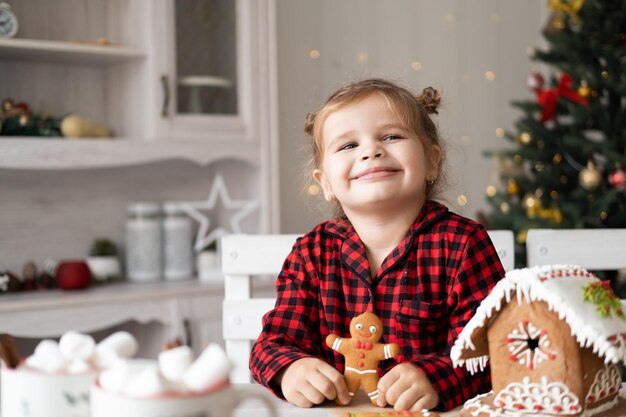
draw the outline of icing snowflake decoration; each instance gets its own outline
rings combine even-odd
[[[506,341],[510,354],[509,358],[513,361],[525,366],[532,370],[536,369],[539,364],[548,359],[552,360],[556,358],[556,353],[549,349],[550,344],[546,330],[538,328],[527,320],[524,320],[508,335]]]
[[[515,302],[521,305],[536,302],[545,302],[550,310],[556,314],[568,327],[580,347],[590,347],[606,364],[626,361],[626,322],[616,313],[604,317],[598,312],[596,304],[584,300],[584,288],[590,288],[589,284],[602,283],[599,279],[581,267],[568,265],[554,265],[511,270],[499,281],[488,296],[484,299],[473,317],[458,336],[450,355],[455,366],[464,366],[472,373],[484,370],[489,358],[487,349],[478,350],[476,346],[479,340],[473,340],[472,336],[484,341],[485,333],[477,331],[486,327],[495,318],[505,305]],[[549,345],[542,344],[539,334],[540,357],[531,356],[524,363],[535,366],[544,360],[541,351],[550,357]],[[511,352],[518,360],[528,354],[516,350],[519,344]],[[517,329],[522,334],[530,329]]]

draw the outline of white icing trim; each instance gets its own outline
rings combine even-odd
[[[484,369],[483,361],[471,362],[467,358],[461,359],[462,354],[466,356],[476,349],[471,337],[475,330],[485,326],[494,314],[500,311],[504,304],[511,302],[514,295],[518,303],[530,303],[536,301],[543,301],[547,303],[550,310],[555,312],[561,320],[565,321],[580,347],[591,347],[593,351],[607,363],[626,362],[626,356],[626,332],[626,322],[616,317],[601,318],[596,314],[595,305],[583,301],[582,288],[585,284],[599,280],[583,268],[569,265],[555,265],[553,266],[542,266],[508,271],[504,279],[500,280],[478,308],[474,316],[463,329],[452,347],[450,355],[455,366],[465,365],[470,373],[475,373],[477,364],[480,371]]]
[[[500,407],[510,411],[535,414],[544,411],[554,414],[561,415],[574,415],[579,414],[582,410],[582,406],[577,396],[569,390],[568,386],[561,382],[548,382],[547,377],[542,377],[540,383],[535,382],[531,383],[529,377],[524,377],[522,382],[513,382],[509,384],[495,396],[493,402],[496,407]]]
[[[387,344],[388,345],[384,345],[384,355],[385,359],[388,359],[392,357],[391,350],[391,346]]]
[[[491,406],[482,402],[482,399],[493,394],[493,390],[487,393],[478,395],[470,400],[466,401],[463,407],[466,411],[469,411],[472,416],[476,417],[484,413],[488,417],[528,417],[528,414],[525,414],[517,412],[508,411],[501,408],[494,408]],[[584,410],[579,417],[591,417],[610,409],[616,406],[620,397],[616,397],[615,399],[596,408]],[[531,417],[554,417],[554,414],[547,415],[545,414],[537,414],[533,413]]]
[[[332,349],[336,351],[339,351],[341,344],[342,340],[341,338],[337,338],[333,343]]]
[[[360,374],[364,374],[377,373],[377,370],[359,370],[355,368],[351,367],[346,367],[345,370]]]
[[[588,404],[600,401],[611,395],[618,393],[621,387],[621,376],[619,368],[615,365],[609,365],[611,366],[606,366],[598,371],[595,376],[594,380],[586,396],[586,403]]]

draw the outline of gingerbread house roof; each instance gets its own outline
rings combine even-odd
[[[511,270],[498,283],[483,301],[472,318],[460,333],[451,350],[451,357],[455,366],[464,366],[472,373],[484,369],[489,359],[488,352],[478,351],[475,344],[480,329],[496,318],[498,313],[504,305],[516,300],[519,304],[540,301],[546,302],[550,310],[555,312],[569,327],[572,335],[581,347],[591,347],[594,353],[603,358],[606,363],[626,362],[626,322],[623,312],[626,308],[624,301],[617,300],[617,309],[611,309],[597,303],[583,300],[590,287],[603,287],[602,281],[581,267],[569,265],[554,265]],[[484,331],[481,337],[486,337]]]

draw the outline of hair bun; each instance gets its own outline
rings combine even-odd
[[[306,116],[304,124],[304,129],[305,133],[309,135],[313,135],[313,131],[316,115],[317,117],[317,112],[311,112],[306,115]]]
[[[423,89],[422,93],[416,96],[416,98],[424,107],[429,114],[438,114],[437,108],[441,102],[441,93],[437,90],[431,87],[428,87]]]

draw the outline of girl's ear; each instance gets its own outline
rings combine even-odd
[[[427,179],[433,179],[437,177],[439,173],[439,169],[442,156],[442,150],[440,146],[436,145],[431,145],[427,151],[428,165],[429,168],[427,172]]]
[[[325,199],[330,202],[335,202],[336,198],[328,181],[322,170],[318,169],[313,169],[312,175],[314,179],[320,186],[324,194]]]

